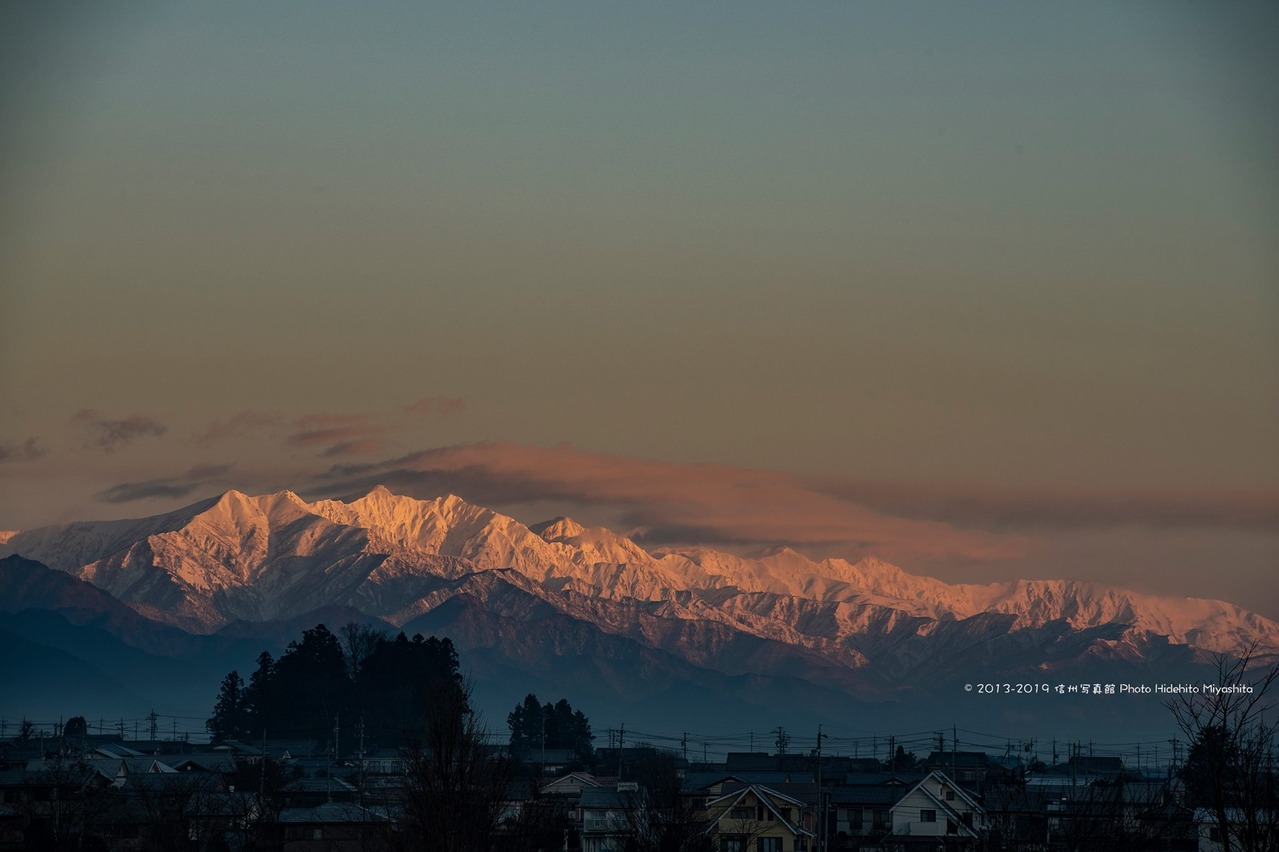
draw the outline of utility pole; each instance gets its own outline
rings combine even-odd
[[[682,743],[682,748],[683,758],[687,763],[688,757],[688,736],[687,731],[684,731],[681,743]]]
[[[618,746],[618,778],[619,782],[623,780],[623,762],[624,740],[624,722],[619,729]]]
[[[953,726],[952,733],[952,774],[951,781],[957,784],[957,769],[956,765],[957,759],[957,726]]]
[[[265,726],[262,733],[262,748],[260,766],[260,778],[259,803],[265,800],[265,779],[267,755],[266,750],[267,736]]]
[[[364,788],[365,759],[364,738],[364,718],[361,716],[358,728],[359,734],[359,749],[358,753],[359,767],[358,781],[359,785],[358,793],[359,799],[359,805],[363,808]]]
[[[817,764],[816,778],[817,806],[817,852],[825,852],[825,798],[822,783],[822,741],[826,736],[822,731],[822,727],[820,723],[818,727],[816,752]]]
[[[152,708],[148,717],[150,724],[150,739],[153,744],[157,741],[157,726],[158,716]]]

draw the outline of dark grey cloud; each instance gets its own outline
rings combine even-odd
[[[384,447],[386,428],[374,422],[371,416],[366,414],[348,414],[310,413],[296,419],[293,423],[293,430],[282,439],[286,446],[305,449],[323,447],[319,457],[327,458],[376,452]]]
[[[22,442],[0,442],[0,463],[14,463],[38,460],[46,456],[48,452],[40,446],[39,441],[36,437],[30,437]]]
[[[178,498],[187,496],[200,487],[200,483],[183,482],[169,477],[138,482],[119,483],[96,494],[95,499],[101,502],[116,504],[161,498]]]
[[[331,458],[352,455],[358,455],[372,453],[382,449],[384,442],[381,438],[366,438],[362,439],[345,440],[331,445],[319,454],[321,458]]]
[[[93,409],[83,409],[72,416],[72,422],[79,425],[84,431],[86,436],[84,447],[110,453],[140,438],[163,436],[168,428],[157,419],[146,415],[134,414],[121,419],[109,418],[100,411]]]
[[[182,498],[200,490],[225,481],[224,477],[233,467],[229,464],[199,464],[178,475],[136,482],[119,483],[96,494],[94,498],[101,502],[116,504],[163,498]]]

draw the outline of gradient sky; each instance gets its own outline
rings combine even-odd
[[[309,497],[347,493],[378,480],[423,497],[450,490],[532,522],[559,511],[620,526],[655,545],[697,541],[745,550],[785,542],[816,555],[879,553],[910,570],[959,581],[1068,575],[1168,593],[1229,598],[1279,618],[1279,145],[1279,7],[1272,3],[572,3],[5,3],[0,17],[0,528],[157,513],[234,486],[253,493],[289,487]]]

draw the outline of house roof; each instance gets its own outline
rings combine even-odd
[[[218,752],[202,752],[184,756],[179,760],[170,761],[177,771],[190,771],[194,769],[209,772],[234,772],[236,768],[235,760],[232,754],[226,751]]]
[[[948,819],[954,822],[961,833],[965,833],[974,838],[979,837],[975,829],[963,823],[961,815],[952,805],[933,794],[926,785],[928,781],[934,778],[944,783],[951,788],[975,811],[982,811],[981,806],[958,785],[947,776],[940,772],[930,772],[926,778],[914,786],[893,808],[894,810],[902,806],[902,802],[908,797],[918,792],[924,795],[938,810],[946,815]]]
[[[287,793],[355,793],[357,788],[337,776],[329,778],[317,777],[305,777],[292,780],[281,788],[282,792]]]
[[[141,758],[147,756],[142,752],[125,746],[121,743],[111,743],[91,749],[89,753],[106,758]]]
[[[600,781],[590,774],[583,772],[573,772],[546,782],[539,791],[546,794],[555,794],[579,786],[583,789],[602,786]]]
[[[362,807],[352,803],[329,802],[312,807],[285,808],[280,811],[278,819],[279,823],[326,824],[344,824],[386,821],[387,817],[371,809]]]
[[[609,787],[585,787],[582,791],[580,806],[584,809],[612,809],[633,807],[642,800],[643,792],[635,790],[619,790]]]
[[[177,792],[196,792],[209,793],[223,790],[222,776],[206,773],[139,773],[128,776],[124,781],[123,790],[134,790],[159,791],[170,790]]]
[[[759,784],[772,787],[777,785],[797,783],[810,784],[815,780],[812,772],[759,771],[696,771],[686,773],[682,782],[682,789],[686,792],[704,791],[717,784],[726,785],[733,781],[745,784]]]
[[[707,803],[708,810],[717,807],[722,808],[718,817],[711,821],[704,833],[709,833],[717,828],[719,821],[728,816],[739,803],[751,795],[771,812],[775,820],[783,825],[794,835],[815,836],[813,832],[800,826],[797,822],[790,820],[779,811],[776,802],[780,800],[800,808],[804,806],[804,802],[762,785],[750,784],[736,791],[721,796]]]

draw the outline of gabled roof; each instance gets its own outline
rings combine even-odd
[[[597,786],[583,788],[580,806],[584,809],[605,809],[630,808],[642,803],[644,794],[642,790],[620,790],[610,787]]]
[[[583,789],[589,787],[601,787],[602,783],[589,773],[583,772],[572,772],[549,781],[540,788],[541,793],[551,794],[559,792],[559,788],[580,784]]]
[[[958,811],[949,803],[937,797],[926,787],[926,782],[935,777],[951,788],[971,806],[974,810],[979,812],[983,810],[979,804],[958,785],[943,773],[937,772],[930,772],[928,776],[909,791],[891,810],[895,810],[900,807],[905,799],[917,791],[923,794],[938,810],[946,815],[948,819],[954,822],[961,833],[965,833],[974,838],[979,836],[975,829],[964,824]]]
[[[705,791],[719,783],[722,787],[734,782],[745,784],[755,784],[772,788],[776,785],[797,783],[810,785],[815,780],[812,772],[758,771],[711,772],[697,771],[686,773],[681,786],[685,792]]]
[[[802,809],[805,803],[763,785],[750,784],[738,790],[722,795],[708,802],[706,806],[708,810],[718,807],[722,808],[718,817],[711,821],[704,833],[709,833],[718,827],[718,823],[731,813],[732,809],[748,796],[752,795],[772,813],[776,821],[783,825],[794,835],[815,836],[814,833],[782,815],[775,804],[775,800],[781,800]]]
[[[952,788],[968,805],[976,810],[981,810],[982,806],[962,785],[958,784],[944,773],[940,771],[932,771],[919,783],[922,784],[930,778],[935,777],[941,782]]]

